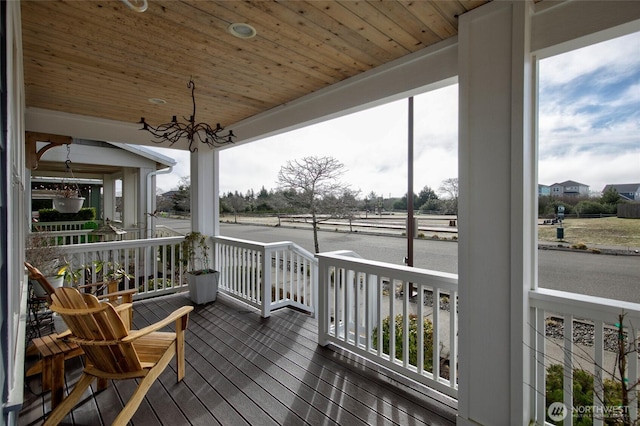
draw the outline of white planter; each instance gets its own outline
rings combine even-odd
[[[53,199],[53,208],[62,213],[77,213],[82,208],[85,198],[81,197],[72,197],[68,198],[64,197],[58,197]]]
[[[203,304],[215,301],[217,297],[219,273],[217,270],[212,273],[202,274],[197,275],[191,273],[187,273],[187,279],[189,287],[190,299],[196,304]]]
[[[58,288],[63,286],[64,282],[64,276],[51,276],[50,277],[46,277],[49,282],[54,288]],[[33,289],[36,297],[43,298],[47,296],[46,292],[38,282],[32,279]]]

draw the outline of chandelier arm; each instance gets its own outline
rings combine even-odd
[[[196,121],[195,83],[192,78],[186,86],[191,89],[193,112],[189,119],[182,117],[188,123],[178,122],[175,115],[170,123],[161,124],[155,127],[146,122],[142,117],[139,123],[144,125],[141,130],[146,130],[155,138],[154,143],[160,143],[167,142],[171,145],[175,144],[181,139],[186,138],[189,143],[189,151],[194,152],[198,151],[197,143],[199,142],[214,147],[232,143],[235,136],[232,130],[222,135],[223,129],[218,122],[215,128],[206,123]]]
[[[191,123],[193,124],[195,120],[196,114],[195,92],[195,83],[191,78],[187,86],[191,88],[191,93],[193,108],[193,112],[191,116]]]

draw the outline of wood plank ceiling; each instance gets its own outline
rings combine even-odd
[[[146,13],[136,13],[117,0],[78,1],[74,0],[22,0],[22,11],[26,106],[136,123],[143,116],[152,124],[167,122],[174,115],[190,116],[192,107],[187,81],[192,77],[196,84],[197,119],[213,124],[219,122],[226,126],[323,88],[448,38],[457,34],[457,16],[483,4],[485,0],[393,1],[254,1],[150,0]],[[248,23],[257,29],[257,36],[249,39],[235,38],[228,30],[230,23]],[[150,98],[162,98],[168,103],[159,105],[149,102]]]

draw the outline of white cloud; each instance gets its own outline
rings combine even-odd
[[[606,184],[640,182],[640,81],[640,32],[544,60],[540,63],[540,84],[541,88],[539,118],[539,182],[547,185],[571,179],[588,185],[593,192],[600,192]]]
[[[244,193],[249,189],[259,190],[263,186],[268,189],[275,188],[278,170],[286,161],[309,156],[333,156],[344,164],[347,170],[342,179],[366,195],[372,191],[385,196],[400,196],[407,191],[407,170],[408,104],[406,99],[267,139],[222,151],[221,156],[221,192],[238,190]],[[442,180],[457,175],[457,115],[457,86],[415,97],[414,119],[416,126],[414,172],[416,191],[427,185],[437,188]]]
[[[620,72],[627,69],[636,67],[640,51],[640,32],[627,35],[552,57],[544,59],[543,73],[540,77],[541,84],[564,84],[572,80],[578,75],[591,73],[607,65],[615,64],[616,69]]]

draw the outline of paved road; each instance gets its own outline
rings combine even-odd
[[[552,250],[539,250],[539,285],[543,287],[640,303],[640,256],[614,256]],[[365,258],[397,264],[401,264],[406,252],[406,242],[404,238],[389,236],[377,236],[354,233],[344,233],[321,231],[319,235],[320,251],[329,251],[345,249],[353,250]],[[221,235],[264,242],[293,241],[313,253],[313,243],[312,232],[307,229],[280,228],[249,225],[224,224],[221,225]],[[416,267],[457,273],[457,243],[450,241],[414,240],[414,263]],[[189,221],[172,221],[164,224],[178,230],[189,232]]]

